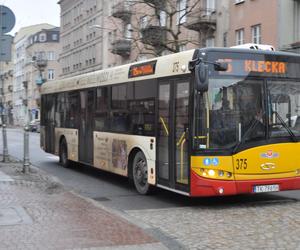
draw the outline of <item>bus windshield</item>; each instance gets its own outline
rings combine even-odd
[[[294,81],[278,81],[272,80],[266,81],[262,79],[234,78],[220,78],[218,79],[211,79],[208,92],[203,94],[198,98],[196,112],[196,125],[195,146],[199,149],[232,149],[242,142],[246,143],[253,142],[251,143],[260,142],[269,138],[280,138],[289,141],[294,137],[300,136],[300,82]]]

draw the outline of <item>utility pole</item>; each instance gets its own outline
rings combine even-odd
[[[3,140],[3,162],[8,162],[9,160],[8,152],[7,139],[6,122],[5,110],[4,105],[4,76],[3,74],[0,76],[1,80],[1,116]],[[0,73],[2,70],[2,64],[0,61]]]
[[[29,171],[30,166],[29,157],[29,128],[28,124],[25,124],[24,129],[24,150],[23,167],[23,173],[27,174]]]
[[[23,103],[25,107],[25,113],[24,138],[24,149],[23,166],[23,171],[25,174],[29,172],[29,165],[30,167],[29,158],[29,121],[28,102],[28,83],[27,81],[23,81],[23,86],[25,90],[25,100],[23,100]]]

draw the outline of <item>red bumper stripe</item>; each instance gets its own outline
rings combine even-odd
[[[226,181],[214,180],[203,178],[199,176],[191,170],[191,196],[210,196],[229,195],[246,194],[253,193],[253,187],[257,185],[262,185],[279,184],[280,191],[289,190],[293,190],[300,189],[300,177],[280,179],[257,180],[245,181]],[[223,189],[223,193],[221,195],[219,191],[221,189]]]

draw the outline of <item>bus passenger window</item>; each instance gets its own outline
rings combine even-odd
[[[95,130],[98,131],[106,131],[109,127],[109,110],[108,91],[108,87],[98,87],[96,93],[96,106],[94,120],[95,118]]]
[[[123,85],[114,86],[112,87],[111,118],[111,127],[112,131],[117,132],[129,132],[129,125],[130,121],[129,116],[127,104],[128,100],[132,99],[132,92],[130,86],[132,86],[133,85],[129,85],[121,84]]]

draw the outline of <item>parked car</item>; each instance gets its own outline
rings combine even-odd
[[[36,119],[32,120],[29,124],[29,130],[32,132],[38,132],[39,134],[40,130],[40,120]]]

